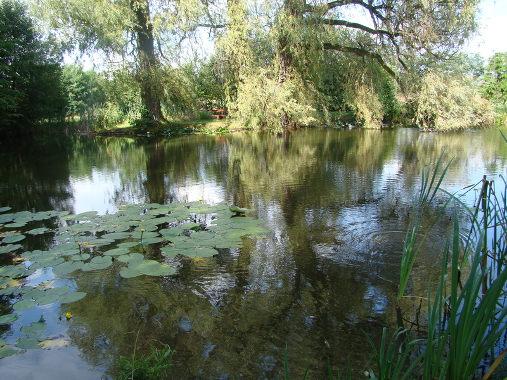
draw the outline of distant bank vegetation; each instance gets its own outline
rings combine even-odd
[[[115,130],[121,128],[148,131],[169,130],[178,126],[204,123],[212,118],[213,110],[219,108],[228,111],[223,127],[278,131],[304,126],[355,126],[367,128],[410,126],[426,130],[446,131],[505,124],[507,109],[507,53],[497,53],[485,64],[480,57],[455,52],[473,30],[477,2],[471,0],[443,5],[412,7],[404,2],[382,2],[370,10],[367,3],[356,4],[371,11],[374,28],[339,18],[339,9],[350,2],[313,2],[311,6],[300,0],[277,1],[254,8],[251,0],[227,1],[227,8],[219,12],[207,8],[207,2],[184,0],[167,9],[156,1],[102,2],[98,5],[89,0],[28,2],[29,8],[15,0],[0,0],[0,130],[21,130],[29,126],[58,122],[80,130]],[[182,59],[183,43],[202,28],[207,28],[214,48],[212,53],[193,59]],[[105,57],[98,71],[87,71],[76,65],[62,65],[64,53],[76,48],[91,54],[101,54]],[[408,17],[427,20],[427,26],[411,25]],[[411,30],[404,30],[400,23],[404,18]],[[102,18],[107,13],[117,24]]]

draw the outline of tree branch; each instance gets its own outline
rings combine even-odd
[[[360,48],[329,43],[324,43],[323,45],[324,49],[329,50],[342,51],[340,52],[350,53],[358,56],[371,58],[377,62],[400,86],[402,85],[398,77],[391,67],[385,62],[380,54],[372,52],[363,48]]]
[[[227,24],[222,24],[204,23],[203,23],[196,24],[196,27],[199,27],[215,29],[226,28],[227,26]]]
[[[329,25],[338,26],[343,26],[348,28],[352,28],[361,30],[371,34],[391,36],[392,37],[398,36],[401,34],[397,32],[391,32],[387,30],[379,29],[374,29],[359,23],[351,22],[345,20],[329,19],[322,19],[322,23]]]
[[[383,21],[385,20],[385,17],[378,11],[384,7],[383,5],[375,6],[370,2],[370,4],[366,3],[361,0],[338,0],[336,1],[331,1],[326,4],[322,5],[305,5],[305,12],[308,13],[308,12],[323,11],[324,14],[333,9],[339,7],[349,5],[358,5],[366,9],[371,13],[372,13],[378,18]]]

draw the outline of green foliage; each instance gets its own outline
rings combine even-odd
[[[507,53],[497,53],[492,56],[485,70],[483,87],[482,89],[485,96],[501,108],[503,112],[507,112]]]
[[[101,86],[103,93],[103,102],[94,114],[95,118],[94,126],[98,129],[111,129],[121,125],[128,126],[132,126],[138,121],[142,119],[143,111],[143,107],[140,94],[140,88],[132,73],[126,69],[119,69],[109,74],[108,78],[103,79]]]
[[[1,0],[0,5],[0,127],[8,127],[22,124],[30,125],[40,121],[61,119],[64,115],[65,109],[65,100],[60,83],[61,71],[58,61],[58,57],[36,31],[34,24],[21,3],[13,0]]]
[[[488,191],[489,183],[484,181],[476,210],[464,210],[471,217],[469,234],[463,234],[455,215],[453,229],[449,237],[450,242],[445,248],[437,285],[433,295],[429,294],[425,301],[427,313],[425,331],[420,336],[420,342],[410,341],[408,334],[400,340],[396,338],[391,340],[387,339],[385,329],[382,336],[381,344],[377,351],[377,372],[371,371],[370,378],[387,379],[416,378],[429,379],[472,379],[477,375],[479,366],[485,363],[491,365],[490,373],[495,370],[498,361],[493,361],[495,355],[502,358],[500,341],[507,327],[505,320],[507,313],[504,303],[507,296],[507,271],[505,265],[505,230],[502,226],[505,222],[505,215],[507,183],[502,196],[498,199],[493,191]],[[411,263],[400,277],[400,296],[405,292],[406,278],[410,275],[415,255],[410,256]],[[406,246],[413,246],[416,239],[415,229],[408,232]],[[429,194],[432,187],[433,179],[429,185],[423,184],[421,194]],[[442,181],[438,181],[433,189],[437,191]],[[432,177],[436,178],[437,166]],[[430,201],[434,197],[424,197]],[[458,200],[453,195],[450,200]],[[462,205],[457,201],[457,206]]]
[[[169,346],[165,346],[159,349],[152,347],[147,355],[142,355],[138,352],[134,352],[131,357],[120,357],[117,364],[118,368],[118,372],[116,378],[119,380],[157,380],[166,378],[172,365],[172,358],[173,352]]]
[[[210,110],[216,107],[222,108],[226,106],[226,102],[224,82],[218,66],[216,56],[212,56],[210,60],[201,63],[195,66],[189,66],[183,69],[192,82],[191,87],[195,97],[197,108],[201,110]]]
[[[102,86],[101,79],[98,74],[93,71],[84,71],[81,67],[73,65],[64,66],[62,78],[63,87],[67,96],[67,111],[66,113],[68,117],[78,116],[81,121],[86,121],[89,126],[94,119],[97,109],[105,102],[105,95]]]
[[[437,72],[429,72],[423,77],[421,88],[417,95],[416,103],[415,122],[421,129],[442,131],[459,130],[474,127],[485,127],[494,124],[494,113],[491,104],[481,96],[478,87],[471,81],[465,78],[445,76]]]
[[[421,358],[414,359],[413,354],[419,342],[415,339],[411,339],[408,331],[399,329],[395,332],[393,336],[389,336],[388,330],[385,327],[382,331],[380,345],[377,350],[374,344],[370,339],[370,344],[376,353],[375,358],[377,366],[377,370],[376,374],[373,370],[368,371],[368,378],[372,380],[397,380],[412,379],[414,375],[413,371],[419,362]]]
[[[243,76],[238,88],[237,111],[233,114],[237,119],[237,123],[241,126],[251,129],[266,129],[277,130],[281,128],[280,123],[281,118],[284,113],[288,115],[292,121],[301,126],[314,124],[316,121],[316,111],[312,102],[313,98],[305,90],[305,86],[300,78],[292,78],[282,83],[272,76],[269,70],[263,69],[260,69],[248,75]]]

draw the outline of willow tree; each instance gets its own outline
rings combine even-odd
[[[477,0],[451,0],[447,1],[425,0],[340,0],[333,1],[312,0],[278,0],[265,3],[266,23],[272,37],[273,59],[271,66],[272,76],[276,78],[279,89],[283,92],[292,85],[298,89],[290,91],[293,95],[285,99],[286,105],[280,105],[280,123],[284,130],[299,123],[292,117],[296,97],[302,92],[311,92],[310,73],[325,59],[329,60],[346,59],[359,62],[351,65],[361,71],[350,75],[359,78],[364,75],[366,66],[378,67],[399,84],[410,83],[408,73],[419,72],[428,62],[446,59],[459,49],[474,28]],[[366,83],[350,81],[351,93],[355,88],[363,89],[363,95],[356,94],[363,104],[369,93],[370,81]],[[309,103],[304,106],[308,110],[315,108]],[[259,3],[253,0],[251,4]]]
[[[134,67],[136,79],[139,85],[145,120],[156,126],[164,119],[161,105],[163,94],[163,90],[160,78],[161,59],[177,59],[174,54],[168,58],[165,53],[175,51],[175,41],[181,41],[185,35],[202,25],[202,19],[208,14],[207,1],[194,0],[41,0],[33,1],[35,12],[49,22],[50,29],[57,31],[59,36],[71,47],[77,47],[82,51],[95,52],[99,51],[116,61],[120,60]]]

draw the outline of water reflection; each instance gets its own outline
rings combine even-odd
[[[156,341],[167,343],[176,349],[174,377],[273,377],[279,370],[286,345],[292,376],[302,376],[308,368],[316,379],[323,374],[328,363],[343,368],[350,366],[357,371],[369,367],[364,332],[377,334],[381,325],[394,320],[391,308],[398,274],[399,255],[410,216],[408,206],[417,189],[421,168],[442,154],[453,159],[444,187],[455,190],[477,181],[485,174],[497,177],[507,166],[507,147],[496,130],[444,135],[422,134],[414,130],[368,131],[304,130],[284,138],[259,134],[238,134],[222,137],[194,136],[165,141],[151,141],[117,138],[67,138],[64,144],[49,141],[41,151],[4,150],[2,156],[0,202],[18,209],[67,209],[78,213],[89,210],[114,211],[121,203],[186,201],[203,200],[209,203],[225,201],[254,209],[272,232],[268,239],[247,241],[242,249],[221,252],[218,256],[207,260],[171,259],[178,268],[177,276],[165,279],[151,278],[119,279],[113,269],[98,273],[81,273],[76,278],[76,286],[90,295],[72,306],[75,315],[67,334],[88,364],[101,371],[110,367],[117,356],[130,354],[135,336],[139,335],[139,351],[143,351]],[[441,237],[449,226],[442,221],[426,233],[429,237],[424,256],[417,265],[414,287],[425,290],[441,245]],[[12,370],[22,359],[11,358],[0,361],[0,369]],[[24,366],[36,368],[38,360],[25,355]],[[70,355],[69,362],[81,367],[80,359]],[[150,255],[160,258],[155,248]]]

